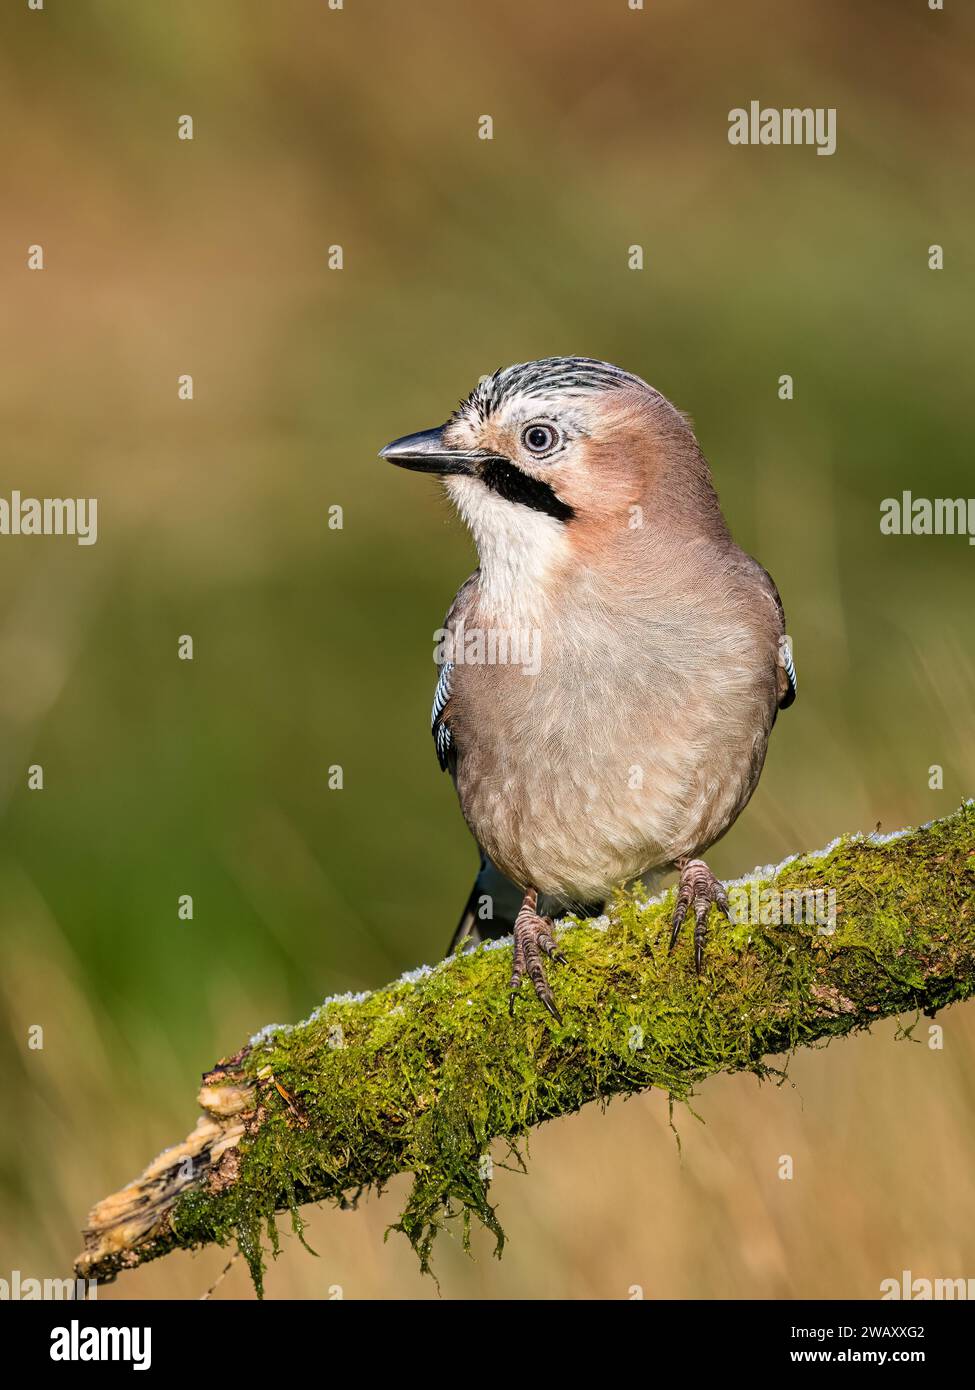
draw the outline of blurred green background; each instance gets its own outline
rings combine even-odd
[[[477,858],[428,736],[434,630],[472,562],[471,543],[433,484],[376,461],[388,438],[440,422],[484,371],[553,352],[604,357],[644,376],[693,416],[735,536],[773,572],[785,601],[800,677],[800,700],[778,724],[758,794],[710,862],[728,876],[852,830],[913,823],[947,812],[975,789],[972,549],[963,538],[882,538],[878,504],[887,495],[967,496],[971,489],[972,15],[961,6],[798,0],[737,3],[497,0],[493,4],[351,0],[337,13],[322,0],[48,0],[41,13],[9,0],[0,17],[4,447],[0,494],[98,496],[99,543],[0,537],[0,1276],[65,1274],[87,1209],[192,1127],[198,1074],[265,1022],[301,1019],[324,994],[373,987],[444,951]],[[532,1138],[529,1177],[500,1172],[495,1191],[511,1244],[500,1265],[478,1237],[473,1261],[445,1239],[435,1257],[444,1297],[697,1297],[875,1296],[888,1275],[975,1276],[975,1010],[948,1011],[943,1051],[895,1040],[895,1027],[794,1059],[781,1089],[736,1076],[707,1083],[674,1144],[663,1094],[549,1124]],[[437,1296],[402,1237],[381,1241],[406,1187],[404,1178],[355,1213],[309,1212],[313,1260],[289,1238],[267,1281],[268,1296]],[[839,149],[731,147],[727,112],[754,99],[770,106],[836,106]],[[172,1257],[128,1276],[102,1296],[198,1297],[227,1261],[215,1250]],[[215,1296],[251,1296],[239,1261]],[[45,271],[25,270],[29,244],[44,245]],[[27,791],[28,764],[44,765],[45,790]],[[928,270],[927,246],[944,244],[946,269]],[[795,401],[777,399],[779,374],[795,376]],[[643,273],[627,270],[628,246],[645,247]],[[494,141],[475,138],[479,115],[494,116]],[[195,400],[176,399],[181,373],[194,375]],[[195,897],[194,921],[176,919],[181,893]],[[195,661],[176,659],[182,633],[194,636]],[[181,114],[194,116],[195,139],[176,139]],[[344,246],[344,270],[327,269],[330,244]],[[327,789],[331,763],[343,764],[344,790]],[[44,1025],[44,1050],[26,1048],[32,1024]],[[929,790],[930,765],[944,766],[944,790]],[[784,1153],[797,1164],[793,1182],[777,1177]]]

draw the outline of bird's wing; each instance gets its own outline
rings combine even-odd
[[[788,639],[784,637],[782,653],[782,664],[787,680],[787,686],[784,690],[780,690],[779,707],[783,709],[789,707],[795,700],[797,693],[797,676],[791,649],[791,644]]]
[[[454,666],[453,660],[447,660],[442,665],[435,689],[431,717],[431,730],[441,771],[450,771],[452,776],[456,774],[457,748],[450,722],[451,683]],[[453,635],[462,623],[480,572],[476,570],[460,588],[445,618],[444,628]]]
[[[451,678],[454,667],[453,661],[447,661],[442,665],[435,690],[431,715],[431,729],[441,770],[447,770],[449,764],[453,741],[447,711],[450,698]]]
[[[797,692],[797,676],[792,651],[791,640],[786,633],[786,622],[783,605],[775,583],[761,564],[752,557],[748,557],[751,561],[765,597],[775,610],[778,618],[778,663],[777,668],[778,698],[777,703],[779,709],[785,709],[792,705],[795,700]]]

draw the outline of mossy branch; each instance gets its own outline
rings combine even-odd
[[[371,994],[327,1000],[302,1025],[268,1028],[206,1075],[198,1099],[205,1113],[188,1139],[158,1157],[135,1182],[99,1203],[91,1213],[76,1274],[102,1280],[173,1250],[236,1240],[261,1291],[265,1237],[276,1251],[275,1213],[289,1210],[300,1235],[302,1204],[327,1199],[349,1206],[360,1192],[406,1170],[414,1175],[413,1190],[399,1224],[427,1269],[434,1235],[448,1219],[476,1217],[494,1233],[499,1254],[504,1236],[491,1204],[484,1157],[494,1139],[515,1145],[533,1126],[589,1103],[657,1086],[682,1101],[711,1073],[742,1070],[767,1075],[766,1057],[858,1030],[906,1010],[933,1011],[975,993],[975,805],[968,803],[947,819],[895,835],[848,838],[742,881],[737,900],[751,920],[712,924],[703,976],[693,972],[689,932],[671,956],[667,951],[672,893],[646,905],[620,894],[608,918],[563,928],[560,943],[569,965],[552,969],[564,1023],[556,1024],[525,988],[513,1017],[508,1015],[509,950],[487,947],[414,973]],[[832,890],[836,929],[813,923],[776,924],[775,907],[787,890]]]

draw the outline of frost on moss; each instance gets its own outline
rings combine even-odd
[[[854,837],[758,874],[759,886],[836,890],[836,930],[826,935],[813,926],[731,925],[712,917],[703,976],[695,977],[688,931],[671,956],[667,951],[673,894],[641,904],[642,893],[621,894],[600,924],[565,924],[560,943],[569,963],[552,974],[564,1021],[557,1025],[525,989],[511,1018],[508,1011],[509,952],[482,948],[368,994],[326,1000],[303,1025],[265,1029],[227,1072],[227,1081],[253,1084],[256,1099],[227,1181],[200,1185],[177,1199],[162,1247],[238,1241],[260,1293],[266,1249],[276,1252],[275,1213],[287,1209],[300,1236],[302,1204],[328,1198],[344,1205],[402,1170],[414,1174],[412,1193],[396,1228],[407,1235],[427,1271],[434,1237],[447,1221],[459,1220],[465,1239],[473,1217],[493,1232],[499,1256],[505,1239],[489,1197],[482,1159],[495,1139],[516,1146],[533,1126],[596,1101],[657,1086],[681,1102],[711,1073],[741,1070],[768,1075],[765,1057],[867,1027],[875,1019],[908,1010],[934,1011],[975,989],[975,809],[970,802],[948,819],[893,837]]]

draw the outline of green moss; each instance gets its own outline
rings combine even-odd
[[[945,821],[886,843],[860,838],[844,840],[824,857],[806,856],[789,863],[774,880],[777,888],[834,889],[837,929],[823,936],[814,925],[711,924],[703,977],[694,975],[689,928],[671,956],[667,951],[672,900],[641,908],[638,894],[618,894],[607,929],[584,924],[565,930],[560,941],[569,965],[551,968],[565,1022],[556,1024],[525,989],[508,1017],[509,951],[484,948],[438,967],[415,983],[398,982],[357,1001],[331,1001],[304,1024],[259,1041],[240,1066],[257,1088],[262,1111],[253,1133],[241,1140],[239,1179],[218,1196],[197,1189],[181,1197],[171,1218],[173,1242],[185,1247],[236,1239],[261,1293],[266,1235],[275,1254],[275,1212],[288,1209],[300,1236],[300,1205],[312,1199],[345,1202],[347,1193],[381,1185],[397,1171],[414,1174],[413,1189],[396,1229],[407,1236],[427,1271],[435,1235],[449,1222],[459,1220],[466,1243],[472,1217],[491,1230],[500,1256],[504,1240],[480,1162],[494,1139],[516,1144],[533,1126],[597,1100],[655,1087],[684,1102],[705,1076],[744,1069],[763,1077],[773,1074],[764,1058],[869,1026],[877,1018],[913,1009],[932,1011],[975,990],[975,809],[969,804]]]

